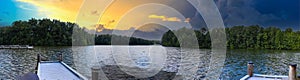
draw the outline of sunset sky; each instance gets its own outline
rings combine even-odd
[[[136,28],[142,24],[141,22],[145,21],[160,22],[170,24],[171,26],[175,25],[180,26],[189,26],[188,23],[191,23],[192,27],[197,28],[206,26],[200,14],[195,11],[191,4],[184,0],[114,0],[103,14],[100,21],[95,22],[89,21],[91,17],[97,20],[101,13],[97,8],[97,6],[106,4],[109,2],[100,2],[97,0],[90,0],[88,6],[86,6],[90,8],[80,10],[85,0],[1,0],[0,3],[1,8],[0,11],[0,26],[6,26],[11,25],[12,22],[18,20],[27,20],[31,18],[35,18],[40,19],[44,18],[57,19],[62,21],[71,22],[76,22],[78,18],[83,19],[84,22],[78,24],[92,29],[94,24],[102,24],[105,29],[112,29],[127,30],[132,28]],[[265,27],[270,26],[277,26],[283,29],[288,27],[292,27],[299,30],[299,20],[300,16],[299,4],[299,0],[232,0],[214,0],[214,1],[218,7],[224,22],[225,26],[229,27],[237,25],[260,25]],[[177,11],[183,15],[180,15],[170,9]],[[82,15],[78,15],[79,11],[83,13]],[[149,3],[155,3],[150,5]],[[123,20],[123,22],[119,21]]]

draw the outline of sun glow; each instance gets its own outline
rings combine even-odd
[[[94,22],[96,19],[93,19],[93,21],[90,20],[90,18],[98,18],[101,13],[99,10],[92,8],[94,7],[96,8],[96,5],[104,5],[104,3],[102,3],[96,0],[92,1],[88,1],[90,2],[89,8],[90,6],[91,8],[79,10],[84,2],[84,0],[16,0],[17,2],[26,3],[33,5],[38,9],[39,14],[44,14],[45,18],[56,19],[67,22],[76,22],[76,18],[77,20],[79,16],[81,18],[79,19],[84,19],[82,23],[78,23],[81,27],[85,27],[89,29],[95,29],[95,25],[99,24],[103,25],[103,28],[108,29],[112,29],[125,30],[129,29],[134,26],[128,26],[120,27],[116,28],[116,26],[120,20],[122,16],[126,13],[131,9],[139,5],[151,2],[164,2],[164,3],[168,2],[168,0],[164,1],[156,0],[141,0],[137,1],[133,0],[116,0],[112,3],[109,6],[103,13],[103,14],[100,19],[97,19],[101,21]],[[168,17],[162,16],[165,18],[160,18],[161,20],[166,21],[172,21],[177,22],[186,21],[183,19],[184,20],[179,19],[176,17]],[[151,18],[156,19],[152,17],[158,16],[157,15],[153,15],[145,14],[142,13],[138,15],[145,15],[150,17],[148,18]],[[85,13],[81,15],[78,15],[79,11],[83,11]],[[132,21],[130,22],[134,22],[136,21]]]

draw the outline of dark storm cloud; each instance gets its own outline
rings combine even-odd
[[[299,23],[300,13],[299,4],[300,4],[299,0],[215,0],[215,2],[218,7],[224,22],[225,26],[228,27],[240,25],[259,25],[265,27],[274,26],[279,27],[282,29],[284,29],[288,27],[291,27],[295,29],[299,29]],[[191,18],[190,22],[193,27],[193,28],[198,29],[202,27],[205,27],[206,25],[201,15],[196,10],[192,5],[185,0],[181,1],[179,1],[169,4],[169,5],[177,10],[182,13],[185,17],[190,18]]]
[[[299,0],[215,0],[216,3],[219,9],[224,21],[225,25],[229,27],[231,26],[240,25],[252,25],[271,26],[277,26],[283,28],[288,27],[292,27],[297,28],[299,25]]]
[[[190,3],[186,0],[179,0],[181,1],[177,1],[169,4],[167,4],[183,14],[186,18],[190,18],[190,21],[189,21],[191,25],[194,29],[199,29],[207,26],[206,25],[206,24],[203,18],[202,17]]]
[[[293,27],[295,26],[299,28],[300,14],[299,15],[300,9],[300,4],[299,0],[257,0],[254,7],[261,13],[266,14],[272,14],[280,18],[280,20],[275,21],[275,20],[267,24],[272,24],[284,26],[289,27]],[[265,4],[267,3],[268,5]]]

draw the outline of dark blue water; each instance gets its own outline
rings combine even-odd
[[[226,55],[225,66],[222,74],[221,79],[227,80],[231,79],[232,80],[237,80],[241,78],[245,75],[247,74],[247,62],[252,61],[254,64],[254,73],[259,74],[278,75],[288,75],[289,65],[290,64],[300,64],[300,51],[284,50],[228,50]],[[297,67],[297,73],[299,73],[300,71],[300,67]]]

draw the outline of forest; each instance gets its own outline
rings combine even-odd
[[[293,29],[289,28],[282,30],[278,28],[274,27],[266,27],[268,28],[261,27],[257,25],[252,25],[254,26],[236,26],[224,29],[226,30],[227,46],[228,49],[266,49],[287,50],[293,50],[300,49],[300,31],[293,31]],[[174,33],[179,33],[183,30],[185,29],[185,28],[174,31],[169,31],[164,34],[162,40],[161,44],[164,46],[171,46],[176,47],[180,46],[178,37],[175,36]],[[195,33],[198,40],[199,46],[201,48],[210,48],[211,44],[209,32],[205,35],[201,30],[193,30]]]
[[[292,28],[288,28],[284,30],[274,27],[270,27],[266,28],[260,27],[256,25],[257,26],[250,26],[246,27],[242,26],[238,26],[226,29],[227,37],[227,44],[229,48],[234,49],[246,48],[261,49],[284,49],[288,50],[293,49],[300,49],[300,31],[293,31],[293,29]]]
[[[149,45],[160,44],[160,41],[150,40],[140,39],[142,38],[128,37],[124,36],[112,35],[107,34],[105,35],[97,35],[95,38],[95,44],[98,45]]]
[[[43,20],[31,19],[27,21],[17,21],[13,22],[11,26],[0,27],[0,44],[3,45],[25,45],[44,46],[64,46],[71,45],[72,43],[72,35],[73,27],[77,25],[76,24],[67,22],[68,23],[57,21],[59,20],[41,19]]]
[[[0,45],[24,45],[45,46],[71,46],[73,41],[74,45],[109,45],[111,44],[111,37],[114,36],[115,39],[125,40],[129,40],[130,42],[124,44],[135,45],[149,45],[156,44],[160,43],[158,41],[154,41],[146,40],[139,38],[127,37],[123,36],[109,35],[96,35],[87,33],[85,28],[80,28],[77,24],[68,22],[62,22],[58,20],[42,19],[35,19],[33,18],[27,21],[16,21],[12,23],[12,26],[8,26],[0,27]],[[113,43],[116,45],[123,45],[123,44],[117,43]],[[95,41],[91,40],[92,37]],[[72,36],[73,33],[76,36]],[[121,42],[125,42],[123,41],[118,41]]]
[[[207,48],[207,49],[211,47],[211,42],[209,32],[205,33],[201,30],[193,30],[185,28],[173,31],[170,30],[165,33],[160,41],[147,40],[140,38],[122,36],[114,35],[96,35],[87,33],[85,28],[80,28],[77,24],[68,22],[62,22],[58,20],[42,19],[35,19],[33,18],[27,21],[17,21],[13,22],[11,26],[0,27],[0,45],[23,45],[46,46],[68,46],[74,45],[147,45],[160,44],[164,46],[180,47],[178,40],[183,40],[187,38],[190,34],[184,34],[184,32],[195,32],[200,48]],[[276,27],[261,27],[257,25],[251,26],[236,26],[230,27],[225,29],[226,33],[227,43],[227,49],[270,49],[285,50],[300,49],[300,31],[293,31],[292,27],[284,30]],[[174,33],[181,34],[176,36],[175,37]],[[77,36],[72,36],[72,34],[75,35]],[[74,44],[75,43],[80,43],[78,44]]]

